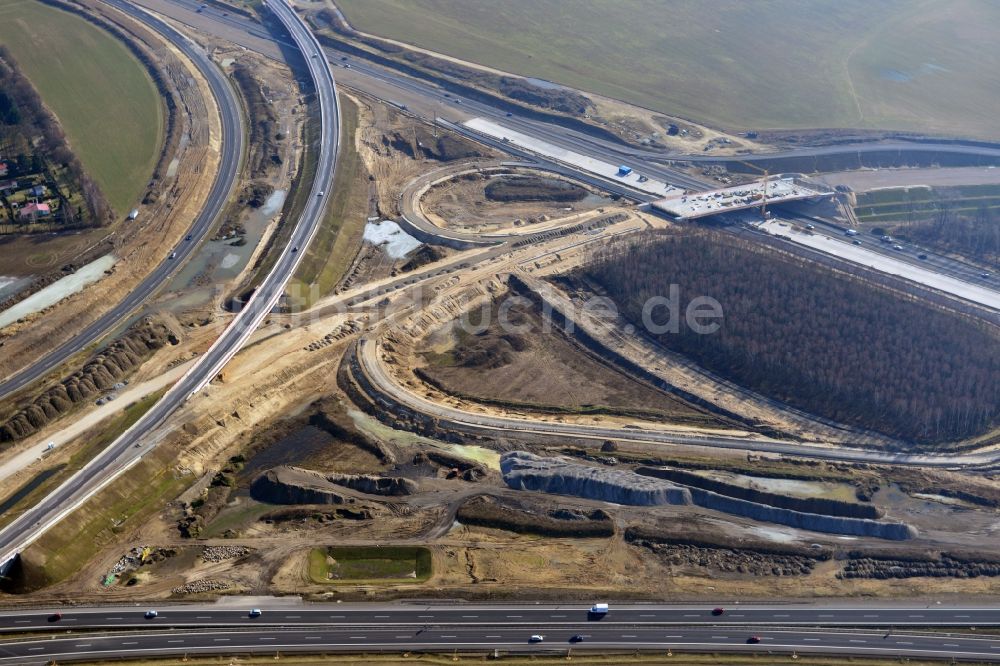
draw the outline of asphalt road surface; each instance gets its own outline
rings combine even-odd
[[[723,615],[714,615],[714,605],[611,604],[611,612],[602,618],[588,614],[589,605],[572,603],[556,605],[514,604],[368,604],[283,604],[270,608],[262,606],[263,614],[256,619],[248,616],[252,601],[244,607],[227,603],[215,604],[148,606],[79,607],[0,611],[0,633],[58,630],[149,628],[189,628],[196,627],[241,628],[264,626],[300,627],[330,625],[379,626],[506,626],[527,629],[543,625],[548,627],[676,625],[699,626],[754,626],[897,627],[1000,627],[1000,607],[985,605],[962,606],[887,604],[862,605],[848,602],[827,604],[721,604]],[[159,615],[151,621],[143,616],[148,609],[156,609]],[[56,612],[62,612],[61,620],[53,619]]]
[[[145,303],[196,249],[200,241],[207,236],[226,203],[238,174],[244,148],[243,120],[240,103],[222,71],[213,63],[203,49],[189,40],[167,23],[123,0],[104,0],[110,5],[143,22],[161,34],[191,59],[206,79],[220,111],[222,131],[220,167],[204,206],[187,233],[191,236],[191,241],[182,241],[176,248],[176,258],[163,260],[127,297],[72,338],[9,378],[0,383],[0,398],[5,397],[41,378],[64,363],[72,356],[96,341]]]
[[[529,605],[486,606],[470,604],[436,605],[344,605],[264,607],[260,617],[250,618],[247,609],[207,606],[162,608],[155,619],[143,618],[144,608],[67,609],[56,622],[43,611],[0,615],[5,631],[37,629],[18,639],[0,642],[0,663],[34,664],[60,660],[205,654],[384,651],[450,651],[455,650],[564,653],[568,650],[730,651],[772,653],[796,652],[887,657],[923,657],[986,660],[1000,659],[1000,635],[972,634],[969,626],[998,624],[1000,610],[973,606],[966,608],[807,606],[735,606],[717,616],[707,607],[619,606],[598,620],[582,605],[543,606]],[[63,633],[101,626],[131,628],[126,632]],[[917,633],[915,626],[938,627],[936,632]]]
[[[415,412],[439,419],[442,426],[477,433],[493,431],[516,432],[557,437],[574,437],[720,448],[744,451],[763,451],[795,456],[837,461],[913,465],[931,467],[971,467],[995,464],[1000,458],[1000,452],[940,454],[912,454],[805,443],[708,435],[687,434],[643,428],[618,428],[595,425],[583,425],[486,415],[467,411],[433,402],[395,383],[378,360],[378,343],[370,338],[362,337],[355,348],[359,367],[376,390]]]
[[[316,88],[321,118],[321,131],[316,172],[308,201],[292,233],[289,245],[284,248],[274,267],[242,310],[212,346],[162,398],[126,432],[59,487],[0,531],[0,568],[6,567],[20,551],[139,460],[149,447],[147,436],[170,414],[193,394],[205,387],[240,348],[269,313],[280,297],[320,224],[330,192],[339,145],[339,114],[333,77],[315,39],[298,17],[282,0],[270,0],[268,4],[289,30],[303,53]]]

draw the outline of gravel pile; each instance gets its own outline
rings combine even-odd
[[[231,584],[225,581],[208,579],[190,582],[182,586],[176,587],[170,591],[174,594],[193,594],[210,592],[225,591],[231,589]]]
[[[206,546],[202,554],[202,560],[206,562],[217,562],[244,557],[248,555],[252,552],[250,548],[245,546],[228,545],[222,546]]]

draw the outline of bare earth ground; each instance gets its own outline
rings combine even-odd
[[[456,179],[431,188],[423,197],[420,203],[425,213],[434,215],[436,220],[442,220],[448,228],[469,229],[480,231],[491,231],[561,218],[607,206],[613,205],[611,201],[595,194],[580,201],[569,202],[547,201],[504,202],[492,201],[485,197],[484,189],[491,180],[487,177],[480,180]]]
[[[575,408],[596,405],[661,412],[665,420],[719,426],[720,420],[681,400],[642,384],[594,359],[557,331],[546,331],[543,319],[535,308],[516,307],[509,310],[510,321],[531,328],[528,333],[517,336],[524,349],[514,351],[504,337],[506,333],[498,320],[500,303],[494,303],[489,313],[491,327],[482,334],[466,334],[461,325],[447,326],[431,335],[424,350],[418,351],[426,360],[424,371],[440,385],[451,391],[468,396],[530,404]],[[457,348],[483,348],[488,358],[464,361]]]

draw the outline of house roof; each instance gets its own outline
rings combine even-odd
[[[44,203],[31,203],[21,208],[20,215],[24,216],[25,215],[30,213],[43,212],[47,213],[50,212],[50,208],[48,204]]]

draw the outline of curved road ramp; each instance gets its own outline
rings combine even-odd
[[[684,485],[657,475],[657,470],[645,467],[642,474],[631,471],[598,468],[558,458],[546,458],[516,450],[502,455],[500,465],[505,483],[512,489],[536,491],[628,505],[643,505],[690,504],[732,515],[817,532],[905,541],[918,535],[915,528],[904,523],[800,511],[734,497],[693,486]]]

